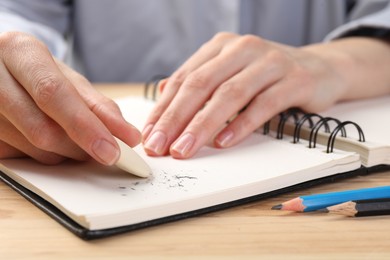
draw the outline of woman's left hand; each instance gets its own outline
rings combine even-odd
[[[316,52],[317,48],[295,48],[268,41],[252,35],[241,36],[229,33],[219,33],[215,37],[205,44],[170,77],[162,82],[163,91],[143,130],[144,148],[149,155],[160,156],[170,153],[172,157],[182,159],[192,157],[198,150],[212,139],[215,146],[223,148],[235,145],[274,116],[291,107],[299,107],[305,111],[316,112],[328,107],[346,95],[347,86],[345,78],[338,69],[348,64],[349,59],[348,55],[338,51]],[[245,107],[247,108],[227,124],[225,123]],[[334,60],[339,66],[334,66]]]

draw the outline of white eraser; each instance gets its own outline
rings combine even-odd
[[[117,167],[125,171],[138,176],[141,177],[148,177],[151,173],[151,169],[148,164],[144,161],[142,157],[135,152],[132,148],[117,138],[115,138],[120,148],[121,154],[119,159],[116,164]]]

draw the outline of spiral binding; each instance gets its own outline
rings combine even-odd
[[[312,118],[314,117],[318,117],[320,120],[324,118],[323,117],[317,114],[313,113],[310,113],[306,114],[298,121],[294,130],[293,139],[293,143],[297,143],[299,142],[301,129],[305,122],[308,121],[309,121],[309,127],[312,128],[313,128],[314,124]],[[331,132],[327,123],[325,123],[325,132]]]
[[[272,122],[268,121],[263,125],[263,135],[267,135],[269,133],[270,129],[270,123]]]
[[[333,152],[334,143],[337,135],[340,130],[344,129],[344,126],[351,124],[355,126],[358,131],[359,135],[359,142],[365,142],[365,137],[363,132],[360,126],[354,122],[350,121],[346,121],[341,123],[333,130],[328,140],[327,149],[327,153],[329,153]]]
[[[337,125],[341,125],[341,121],[337,119],[330,117],[326,117],[321,119],[313,126],[311,133],[310,131],[309,144],[309,148],[315,148],[316,146],[316,142],[319,129],[325,124],[326,124],[330,121],[333,121],[337,123]],[[343,138],[344,137],[346,137],[346,132],[344,127],[341,128]]]
[[[298,114],[303,112],[300,109],[296,108],[292,108],[283,113],[280,114],[280,118],[277,130],[277,139],[283,139],[283,137],[284,127],[287,120],[291,117],[295,118],[293,119],[296,125],[299,119]]]
[[[350,121],[341,122],[341,121],[335,118],[329,117],[322,117],[321,115],[314,113],[305,113],[298,109],[291,109],[279,115],[279,119],[276,136],[277,139],[283,139],[283,135],[284,129],[285,124],[290,117],[294,117],[294,124],[295,124],[293,136],[293,143],[299,143],[301,130],[302,127],[307,121],[309,124],[310,133],[309,138],[309,148],[314,148],[316,147],[318,132],[323,127],[325,128],[324,132],[329,133],[329,137],[327,142],[327,146],[326,153],[332,153],[334,148],[334,144],[337,136],[340,131],[341,133],[341,137],[347,137],[347,133],[345,127],[347,125],[353,125],[357,130],[359,134],[358,142],[365,142],[365,138],[364,133],[360,126],[354,122]],[[270,129],[270,120],[263,126],[264,132],[263,130],[264,135],[268,134]],[[336,127],[334,127],[332,132],[328,122],[332,122],[336,123]],[[316,118],[319,120],[314,123],[313,119]],[[299,119],[298,114],[304,114]]]

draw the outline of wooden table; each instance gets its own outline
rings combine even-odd
[[[86,242],[75,236],[0,181],[0,259],[24,258],[29,259],[128,259],[133,256],[140,258],[159,258],[164,256],[168,258],[196,258],[200,256],[205,258],[224,257],[236,259],[240,258],[289,259],[390,259],[390,216],[363,218],[348,218],[340,216],[316,213],[302,214],[269,210],[272,206],[286,200],[300,195],[390,184],[390,172],[383,172],[366,176],[362,176],[286,194],[257,202],[189,219],[145,229],[99,240]],[[126,85],[96,86],[109,97],[118,97],[127,94],[142,94],[142,89]]]

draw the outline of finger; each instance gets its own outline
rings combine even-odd
[[[24,136],[23,141],[24,146],[28,139],[29,146],[35,146],[38,150],[42,150],[54,153],[66,157],[78,160],[84,160],[89,157],[85,152],[81,149],[68,137],[63,129],[59,125],[40,110],[35,104],[26,92],[12,77],[7,71],[3,64],[0,64],[0,76],[1,80],[0,95],[0,103],[3,104],[0,108],[0,120],[2,131],[8,124],[8,130],[12,128],[12,132],[18,133],[15,137],[10,132],[7,137],[3,137],[3,140],[14,140],[18,138],[22,135]]]
[[[301,107],[307,104],[311,101],[312,93],[315,80],[309,71],[292,60],[290,54],[285,55],[286,48],[281,51],[271,51],[265,60],[267,64],[277,64],[271,71],[275,72],[280,75],[259,93],[244,111],[237,116],[227,127],[220,132],[214,140],[215,147],[229,147],[234,145],[242,140],[252,132],[279,113],[291,107]]]
[[[48,152],[40,149],[31,144],[13,125],[2,120],[1,123],[2,131],[0,131],[0,136],[1,144],[0,148],[2,149],[1,158],[19,157],[23,157],[23,155],[28,156],[36,160],[45,164],[56,164],[66,159],[65,157],[56,154],[52,152]]]
[[[143,131],[142,132],[144,141],[148,138],[151,131],[154,125],[159,119],[171,102],[176,95],[178,90],[181,86],[188,75],[197,69],[205,63],[218,55],[222,49],[224,45],[233,40],[238,36],[230,33],[219,33],[210,41],[206,43],[197,51],[176,71],[172,75],[163,86],[164,91],[161,96],[154,108],[151,112],[147,120]]]
[[[4,142],[0,140],[0,159],[15,158],[26,157],[26,154],[23,153],[15,148]]]
[[[274,63],[269,64],[266,57],[262,60],[251,64],[217,88],[212,97],[203,110],[198,113],[176,141],[172,145],[170,149],[170,153],[173,157],[182,159],[191,157],[216,134],[216,132],[224,126],[226,122],[240,111],[244,107],[259,93],[275,82],[280,79],[284,72],[282,67]],[[228,140],[232,137],[229,131],[223,136]],[[250,127],[246,125],[241,125],[242,128]]]
[[[219,133],[215,139],[214,144],[218,147],[224,148],[232,146],[238,143],[266,122],[279,113],[297,105],[300,97],[295,90],[296,88],[294,83],[285,79],[278,82],[271,87],[268,88],[263,92],[256,96],[245,110],[241,113],[225,128]]]
[[[4,63],[13,76],[26,90],[40,109],[62,127],[70,138],[89,154],[98,161],[104,164],[110,165],[115,163],[119,157],[119,148],[113,137],[104,125],[88,107],[75,88],[59,69],[45,46],[41,43],[28,37],[23,36],[15,41],[16,49],[10,48],[2,52]],[[21,49],[25,52],[20,53]]]
[[[238,72],[244,67],[247,62],[248,57],[241,55],[239,49],[235,48],[231,48],[206,63],[188,76],[175,97],[171,102],[151,131],[150,137],[145,141],[144,148],[149,155],[162,155],[167,153],[169,146],[177,137],[195,115],[204,105],[218,86]],[[233,63],[225,62],[232,60],[236,61]]]
[[[150,114],[147,120],[148,123],[146,123],[142,131],[142,136],[141,134],[142,140],[140,141],[145,142],[153,128],[154,124],[154,119],[152,121],[152,118],[157,118],[160,117],[156,115],[160,114],[160,108],[159,108],[161,101],[162,100],[158,99],[159,101]],[[158,84],[160,95],[164,92],[165,87],[168,82],[168,78],[164,78],[166,79],[160,80],[160,82]],[[172,94],[174,94],[173,91]],[[149,119],[149,123],[148,121]]]
[[[160,94],[163,93],[165,87],[168,81],[168,78],[167,78],[160,80],[160,82],[158,84],[158,86]]]
[[[59,67],[66,77],[71,81],[74,86],[81,86],[76,88],[79,93],[90,109],[103,123],[111,133],[119,138],[132,147],[133,147],[140,143],[141,137],[139,130],[125,120],[117,104],[97,91],[88,80],[78,73],[71,69],[60,61],[56,61]]]

